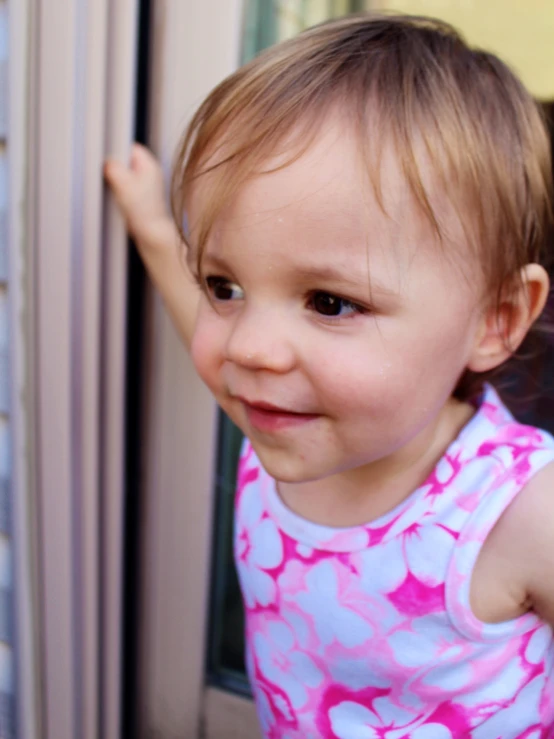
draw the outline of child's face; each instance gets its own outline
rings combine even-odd
[[[219,221],[203,255],[202,270],[213,299],[201,298],[192,349],[197,370],[222,407],[250,439],[266,470],[280,481],[297,482],[323,478],[386,458],[415,443],[433,428],[473,350],[480,318],[480,270],[459,266],[463,246],[438,245],[429,224],[414,205],[392,156],[385,157],[382,178],[388,217],[382,212],[361,172],[358,144],[339,121],[328,127],[304,156],[286,168],[251,180]]]

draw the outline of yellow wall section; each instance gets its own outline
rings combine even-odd
[[[543,100],[554,100],[554,0],[374,0],[366,4],[373,9],[392,9],[409,13],[433,16],[449,22],[462,32],[471,45],[479,46],[496,53],[514,69],[535,96]]]

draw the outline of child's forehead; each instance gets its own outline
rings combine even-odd
[[[313,219],[355,225],[369,220],[382,225],[387,222],[412,220],[414,226],[423,224],[423,219],[392,146],[383,142],[377,163],[364,161],[358,140],[354,132],[342,122],[331,119],[318,133],[308,147],[298,156],[285,147],[282,153],[268,157],[229,202],[224,215],[228,218],[250,220],[253,215],[278,213],[283,217],[290,216],[305,217],[308,223]],[[380,184],[381,204],[372,184],[369,167],[379,168],[378,178]],[[209,195],[209,184],[205,192]]]
[[[422,249],[427,244],[438,247],[437,232],[418,200],[404,173],[401,161],[392,141],[377,137],[363,148],[356,131],[339,116],[330,116],[301,155],[291,159],[291,150],[286,147],[282,153],[266,158],[258,173],[252,175],[238,190],[221,213],[220,224],[227,228],[254,228],[270,219],[289,220],[299,229],[320,227],[341,231],[363,230],[369,239],[384,238],[392,245],[406,242],[405,236],[409,235],[409,242],[417,241]],[[440,221],[441,231],[454,243],[463,243],[464,233],[457,211],[439,183],[431,163],[422,155],[417,162],[422,184],[435,216]],[[207,183],[205,195],[209,196],[209,184]]]

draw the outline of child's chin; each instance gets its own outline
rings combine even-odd
[[[316,460],[307,460],[295,455],[286,452],[273,450],[269,451],[262,449],[258,450],[254,447],[257,455],[266,472],[277,481],[290,484],[297,484],[306,483],[326,478],[333,474],[329,467]]]

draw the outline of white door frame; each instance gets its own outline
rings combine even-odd
[[[32,498],[30,491],[33,472],[29,433],[33,420],[28,401],[28,386],[31,382],[27,345],[25,334],[29,326],[29,305],[25,302],[30,292],[31,277],[25,256],[28,223],[26,206],[28,197],[26,175],[30,152],[25,133],[27,129],[29,101],[28,97],[30,29],[30,0],[21,0],[9,5],[8,46],[9,51],[7,88],[8,100],[8,190],[9,194],[8,235],[10,372],[11,477],[11,522],[13,549],[14,612],[17,616],[14,638],[15,671],[14,690],[17,697],[15,722],[18,736],[39,739],[41,711],[37,627],[38,581],[36,575],[36,559],[33,546],[36,541]]]
[[[133,129],[138,0],[28,0],[11,3],[10,106],[10,137],[12,199],[10,253],[13,284],[11,349],[14,396],[14,537],[16,541],[16,592],[18,615],[18,694],[19,736],[31,739],[120,739],[121,603],[126,237],[112,203],[106,201],[101,167],[106,154],[127,157]]]

